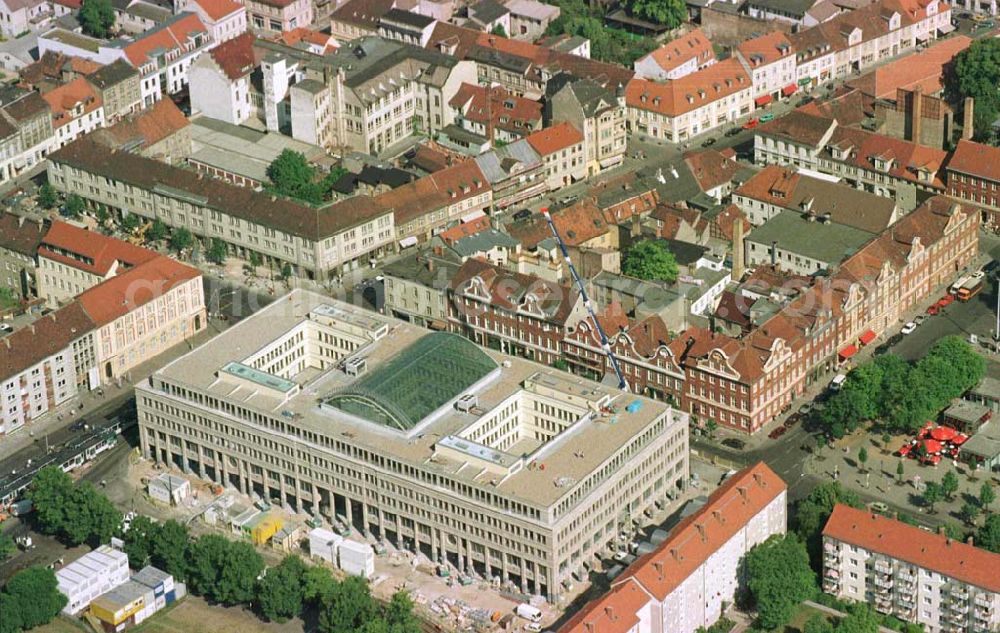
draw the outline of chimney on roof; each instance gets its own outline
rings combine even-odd
[[[585,620],[584,625],[586,629],[589,633],[595,633],[595,629],[594,624],[592,621],[586,621]]]
[[[922,111],[923,91],[921,86],[917,86],[913,91],[911,115],[911,140],[915,143],[920,143],[922,127]]]
[[[700,536],[702,542],[707,542],[707,534],[705,526],[703,523],[695,523],[695,526]]]
[[[766,482],[760,473],[753,473],[753,480],[762,488],[766,488]]]
[[[938,529],[938,534],[941,535],[946,535],[946,531],[944,526],[939,526]]]
[[[970,534],[967,538],[965,542],[970,546],[974,546],[974,536]]]
[[[605,612],[609,620],[616,621],[617,619],[614,609],[612,605],[606,605],[605,608]]]
[[[736,489],[745,504],[748,500],[748,491],[746,487],[742,486],[738,486]]]
[[[724,524],[725,523],[725,519],[722,514],[720,510],[713,510],[712,515],[720,524]]]
[[[679,561],[683,560],[683,558],[680,554],[678,550],[675,548],[671,548],[670,553],[674,560],[679,562]]]
[[[974,97],[966,97],[964,102],[963,115],[963,123],[962,138],[966,140],[971,140],[974,133]]]
[[[653,566],[657,574],[659,580],[663,581],[664,577],[664,566],[662,561],[653,561]]]

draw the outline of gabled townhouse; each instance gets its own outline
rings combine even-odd
[[[333,52],[339,47],[339,43],[332,36],[320,31],[314,30],[304,27],[300,27],[289,31],[283,32],[277,37],[277,41],[289,46],[301,49],[316,55],[323,55]]]
[[[100,69],[102,65],[89,59],[49,51],[41,55],[38,60],[18,70],[18,86],[25,89],[44,92],[82,76],[90,75]]]
[[[774,100],[789,97],[797,91],[796,57],[794,48],[790,40],[783,32],[774,31],[762,36],[743,41],[736,49],[736,56],[742,63],[751,77],[756,107],[766,106]]]
[[[463,334],[483,346],[499,349],[505,353],[524,357],[549,365],[560,357],[562,339],[586,314],[582,298],[575,290],[534,276],[511,272],[479,259],[468,259],[458,270],[450,282],[448,323],[452,330]]]
[[[584,148],[588,177],[624,162],[626,147],[626,110],[625,87],[620,85],[613,91],[590,79],[575,79],[567,73],[554,78],[548,84],[545,105],[546,120],[549,125],[566,121],[584,134]]]
[[[509,9],[497,0],[479,0],[469,5],[467,10],[468,16],[465,26],[488,33],[496,32],[509,37],[511,33],[511,15]]]
[[[42,97],[48,104],[52,114],[52,125],[55,136],[53,148],[62,147],[83,135],[104,126],[104,114],[103,101],[95,89],[86,79],[82,77],[44,93]]]
[[[549,25],[560,16],[562,10],[557,6],[536,0],[508,0],[504,3],[510,14],[510,28],[507,35],[514,39],[529,41],[535,41],[545,33]]]
[[[415,240],[423,242],[466,217],[487,211],[491,207],[492,195],[489,183],[476,161],[466,160],[379,195],[376,199],[380,205],[393,211],[397,238],[401,243],[410,244]]]
[[[36,258],[38,250],[47,229],[45,223],[40,219],[36,221],[4,211],[0,216],[0,284],[15,291],[18,296],[25,299],[35,296],[36,290]]]
[[[587,174],[587,168],[584,151],[584,135],[570,123],[563,122],[538,130],[524,138],[544,162],[548,190],[553,191],[585,178]]]
[[[762,461],[730,476],[708,499],[704,506],[680,522],[654,551],[639,558],[613,581],[608,592],[588,604],[559,628],[558,633],[626,632],[631,633],[693,633],[711,626],[720,619],[745,587],[746,576],[741,569],[743,558],[753,547],[764,542],[771,536],[784,534],[787,527],[787,487],[784,481]]]
[[[239,36],[246,32],[248,28],[248,20],[246,6],[233,0],[187,0],[183,10],[195,13],[209,30],[212,38],[215,42],[220,43]]]
[[[245,6],[248,17],[248,26],[253,32],[265,36],[269,36],[301,27],[308,27],[312,24],[314,15],[312,2],[308,0],[245,0]]]
[[[255,109],[251,97],[251,76],[260,64],[253,47],[255,36],[249,33],[244,33],[200,54],[189,69],[190,95],[192,112],[199,112],[205,116],[235,124],[241,124],[253,117]]]
[[[146,109],[122,119],[113,125],[94,132],[91,137],[96,141],[120,151],[131,152],[169,164],[183,165],[192,154],[192,125],[180,109],[169,99],[162,99]]]
[[[559,232],[571,260],[582,277],[589,278],[603,271],[620,272],[621,242],[618,227],[597,205],[593,198],[585,197],[567,206],[550,212],[550,217]],[[539,213],[527,219],[506,225],[507,232],[522,245],[515,262],[518,270],[537,271],[539,275],[552,258],[551,253],[556,246],[548,221]],[[574,282],[568,270],[560,266],[562,274],[558,279],[565,283]],[[563,257],[561,251],[554,260],[561,265]]]
[[[315,207],[211,178],[134,154],[116,151],[85,137],[50,155],[49,181],[59,192],[80,194],[90,205],[102,204],[113,214],[134,213],[148,220],[159,219],[171,227],[184,227],[202,239],[220,238],[238,255],[246,259],[253,251],[280,270],[288,266],[293,274],[320,280],[364,266],[395,250],[395,233],[392,210],[382,208],[373,197],[361,195]]]
[[[0,182],[18,175],[44,160],[56,141],[53,125],[52,110],[47,101],[36,92],[31,92],[15,87],[9,87],[0,91],[0,124],[3,128],[2,137],[6,149],[0,162]]]
[[[661,46],[645,56],[635,61],[633,65],[637,78],[659,81],[677,79],[700,70],[717,62],[712,44],[701,29],[695,29]]]
[[[436,21],[433,17],[399,9],[393,7],[378,20],[378,34],[383,37],[422,47],[427,45],[433,32]]]
[[[500,86],[483,86],[463,83],[448,105],[452,110],[454,119],[464,130],[493,141],[512,142],[542,128],[542,104],[536,101],[513,95]]]
[[[114,61],[87,75],[86,79],[95,90],[103,103],[105,123],[111,125],[123,118],[141,110],[143,106],[141,90],[141,78],[139,72],[125,61],[120,59]]]
[[[115,17],[114,25],[117,30],[126,35],[136,35],[155,27],[169,20],[173,14],[173,2],[164,2],[160,0],[113,0],[112,5]]]
[[[14,38],[48,23],[55,17],[69,13],[69,9],[48,0],[0,0],[0,35],[9,38]]]
[[[753,107],[753,87],[749,73],[738,60],[731,58],[682,77],[664,82],[655,82],[643,79],[633,79],[626,88],[625,95],[627,125],[630,132],[673,143],[685,142],[693,137],[721,126],[730,125],[738,119],[749,114]]]
[[[877,195],[893,197],[903,211],[914,208],[924,196],[945,192],[944,167],[949,156],[946,151],[863,130],[839,126],[835,119],[795,111],[758,127],[755,138],[755,161],[759,164],[788,164],[839,177],[846,183]]]
[[[832,182],[801,173],[789,168],[776,165],[769,165],[751,177],[733,192],[733,202],[744,212],[751,223],[760,226],[783,211],[790,211],[809,217],[811,221],[827,221],[878,234],[897,221],[902,212],[893,199],[872,194],[844,184]]]
[[[495,209],[505,209],[517,203],[535,198],[545,194],[548,190],[547,185],[545,164],[540,156],[524,138],[510,144],[495,148],[478,156],[474,159],[493,192],[493,204]]]
[[[395,0],[348,0],[344,3],[334,6],[336,7],[330,15],[330,31],[332,36],[343,42],[348,42],[361,37],[378,34],[380,20],[394,8]]]

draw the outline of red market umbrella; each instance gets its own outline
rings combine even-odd
[[[941,442],[952,440],[958,433],[955,429],[945,426],[940,426],[930,431],[930,437]]]
[[[954,445],[961,445],[965,443],[969,439],[967,435],[959,433],[951,440]]]
[[[943,445],[939,442],[935,440],[931,439],[926,439],[923,444],[925,449],[928,454],[938,454],[943,450]]]
[[[905,445],[899,449],[899,455],[904,457],[911,451],[912,447],[911,445]]]
[[[941,456],[937,455],[933,455],[928,458],[929,463],[935,466],[939,464],[942,460]]]

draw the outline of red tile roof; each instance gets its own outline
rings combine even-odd
[[[207,30],[197,15],[192,13],[179,15],[171,22],[166,23],[147,32],[123,49],[128,59],[136,69],[146,63],[154,60],[155,56],[167,51],[181,49],[189,44],[189,39],[198,34],[207,34]]]
[[[221,43],[210,51],[210,56],[222,70],[229,79],[234,81],[248,75],[253,71],[257,64],[253,46],[256,37],[251,33],[245,33]]]
[[[731,477],[711,495],[704,506],[675,527],[668,538],[653,551],[634,562],[614,584],[611,591],[591,602],[559,629],[559,633],[604,633],[630,630],[637,620],[636,615],[652,598],[661,602],[755,516],[787,489],[785,483],[764,462],[758,462]]]
[[[795,49],[786,34],[780,31],[773,31],[765,35],[747,40],[740,44],[737,49],[752,68],[766,65],[793,54]]]
[[[579,131],[569,122],[561,122],[554,125],[535,132],[525,138],[531,147],[543,157],[584,142],[583,134]]]
[[[487,216],[481,216],[470,221],[461,223],[438,234],[443,242],[450,245],[464,238],[478,233],[490,227],[490,218]]]
[[[294,46],[301,43],[305,43],[307,48],[312,52],[316,54],[325,54],[329,52],[335,51],[338,47],[336,40],[332,35],[302,27],[298,27],[289,31],[285,31],[278,35],[275,39],[289,46]]]
[[[78,302],[73,302],[17,330],[0,340],[0,380],[5,380],[22,372],[49,357],[60,352],[81,336],[95,329],[95,325],[87,313]]]
[[[49,105],[52,111],[53,121],[53,127],[58,128],[68,124],[77,119],[81,118],[102,107],[103,102],[93,86],[82,76],[72,81],[43,94],[42,96]],[[82,102],[83,109],[81,114],[74,116],[71,112]]]
[[[397,227],[401,226],[420,216],[490,191],[489,183],[476,162],[472,160],[466,160],[379,195],[376,200],[383,208],[392,209]]]
[[[838,504],[834,509],[822,532],[824,536],[891,557],[992,592],[1000,592],[1000,576],[996,573],[1000,568],[1000,555],[959,541],[955,541],[944,535],[929,532],[884,516]]]
[[[245,10],[243,6],[233,0],[194,0],[211,20],[217,21],[234,13]]]
[[[1000,148],[986,145],[963,139],[958,143],[947,164],[947,170],[953,171],[994,181],[1000,181]]]
[[[707,191],[731,182],[735,174],[742,168],[736,160],[725,156],[717,150],[711,149],[706,149],[698,151],[693,151],[684,155],[684,159],[699,185],[702,191]]]
[[[911,90],[921,86],[925,94],[934,94],[943,90],[943,79],[946,68],[956,55],[970,46],[973,40],[965,35],[958,34],[950,38],[939,40],[924,50],[884,65],[856,79],[849,81],[848,84],[875,98],[895,98],[897,88],[905,88]]]
[[[542,104],[537,101],[514,95],[501,86],[488,87],[463,83],[448,104],[463,113],[463,117],[471,121],[485,125],[491,120],[494,127],[522,135],[541,126],[542,116]]]
[[[95,140],[108,142],[115,147],[122,147],[141,140],[143,148],[147,148],[178,132],[188,126],[190,122],[171,99],[161,99],[145,109],[120,121],[111,127],[96,131],[92,135]]]
[[[494,307],[511,312],[521,309],[530,294],[534,302],[545,315],[545,320],[559,326],[565,325],[579,299],[576,290],[536,276],[511,271],[494,265],[482,259],[472,258],[466,260],[452,278],[450,286],[453,291],[463,293],[471,287],[475,279],[481,280],[490,296],[489,303]]]
[[[40,221],[33,220],[4,211],[0,216],[0,249],[5,249],[34,259],[46,232],[46,226]]]
[[[599,209],[592,198],[585,197],[569,206],[551,212],[551,218],[566,246],[578,246],[603,235],[616,229],[607,222],[601,209]],[[541,215],[536,215],[526,221],[514,223],[507,226],[508,233],[528,249],[534,249],[541,241],[553,238],[548,222]]]
[[[99,276],[106,276],[117,262],[119,266],[134,267],[158,257],[155,252],[96,232],[83,229],[61,221],[55,221],[48,230],[39,249],[39,255]]]
[[[739,61],[733,57],[678,79],[661,82],[655,82],[643,79],[633,79],[626,87],[626,103],[628,107],[649,111],[672,117],[700,108],[707,104],[751,88],[751,79]]]
[[[665,44],[651,52],[644,58],[639,60],[638,64],[646,59],[651,59],[665,72],[669,72],[681,66],[691,60],[696,59],[699,67],[709,63],[716,58],[710,41],[700,28],[691,31]]]
[[[105,325],[165,294],[180,284],[201,277],[201,272],[194,268],[183,264],[171,258],[157,255],[152,259],[93,287],[78,295],[77,300],[98,327]]]

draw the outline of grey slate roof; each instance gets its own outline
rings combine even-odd
[[[875,234],[842,224],[832,223],[811,222],[801,217],[800,213],[783,211],[762,225],[753,229],[746,241],[764,245],[769,248],[772,242],[777,242],[779,249],[831,264],[838,263],[858,251],[860,247],[875,237]]]
[[[496,148],[477,157],[475,159],[481,170],[491,184],[502,181],[510,176],[510,171],[515,164],[519,163],[525,165],[527,169],[541,164],[542,159],[524,138],[500,148]]]
[[[518,242],[507,234],[491,228],[476,233],[457,240],[450,246],[460,257],[469,257],[481,252],[486,252],[496,247],[511,249],[517,248]]]
[[[99,89],[104,90],[108,88],[119,84],[134,76],[139,76],[139,71],[122,59],[118,59],[113,62],[102,67],[95,72],[87,76],[87,80]]]
[[[511,12],[506,7],[495,0],[481,0],[469,8],[469,12],[470,18],[480,24],[485,25],[492,22]]]

